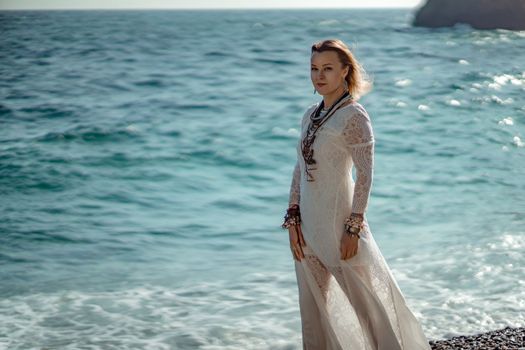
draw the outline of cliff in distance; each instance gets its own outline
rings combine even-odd
[[[458,23],[463,23],[468,24],[476,29],[494,29],[525,30],[525,0],[428,0],[425,4],[417,10],[413,22],[413,26],[434,27],[443,27],[452,26]]]

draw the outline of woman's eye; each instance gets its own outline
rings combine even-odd
[[[312,72],[314,70],[318,70],[315,68],[311,68]]]
[[[326,70],[331,70],[332,68],[331,67],[327,67]]]

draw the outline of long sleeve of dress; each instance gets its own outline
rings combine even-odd
[[[299,161],[297,161],[294,169],[293,174],[292,180],[289,193],[289,207],[293,205],[294,204],[299,204],[300,200],[300,168]]]
[[[356,178],[352,206],[352,213],[364,213],[367,208],[373,180],[374,160],[374,148],[375,142],[373,130],[370,119],[367,113],[364,109],[359,109],[356,113],[349,117],[344,128],[343,133],[346,143],[349,148],[356,170]]]
[[[300,203],[300,184],[301,176],[299,160],[297,160],[294,169],[290,188],[289,195],[289,206],[296,204],[299,205]],[[310,104],[302,117],[301,124],[301,131],[305,124],[306,120],[310,114],[317,105],[318,104]],[[297,142],[301,142],[300,140]]]

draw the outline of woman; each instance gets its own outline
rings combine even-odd
[[[370,89],[371,85],[365,78],[363,69],[345,44],[336,38],[315,43],[311,49],[311,79],[316,91],[323,95],[323,100],[308,107],[302,119],[301,137],[297,145],[297,158],[290,190],[289,205],[282,227],[288,229],[298,285],[304,349],[381,350],[408,350],[431,349],[418,321],[406,304],[403,296],[373,237],[365,215],[372,184],[375,140],[371,120],[365,109],[357,100]],[[356,181],[351,177],[354,164],[356,169]]]

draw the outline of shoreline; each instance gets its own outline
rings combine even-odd
[[[456,349],[469,350],[490,350],[494,349],[511,350],[525,350],[525,327],[517,327],[515,328],[509,326],[499,329],[471,335],[457,336],[447,339],[433,340],[429,341],[432,350],[452,350]]]

